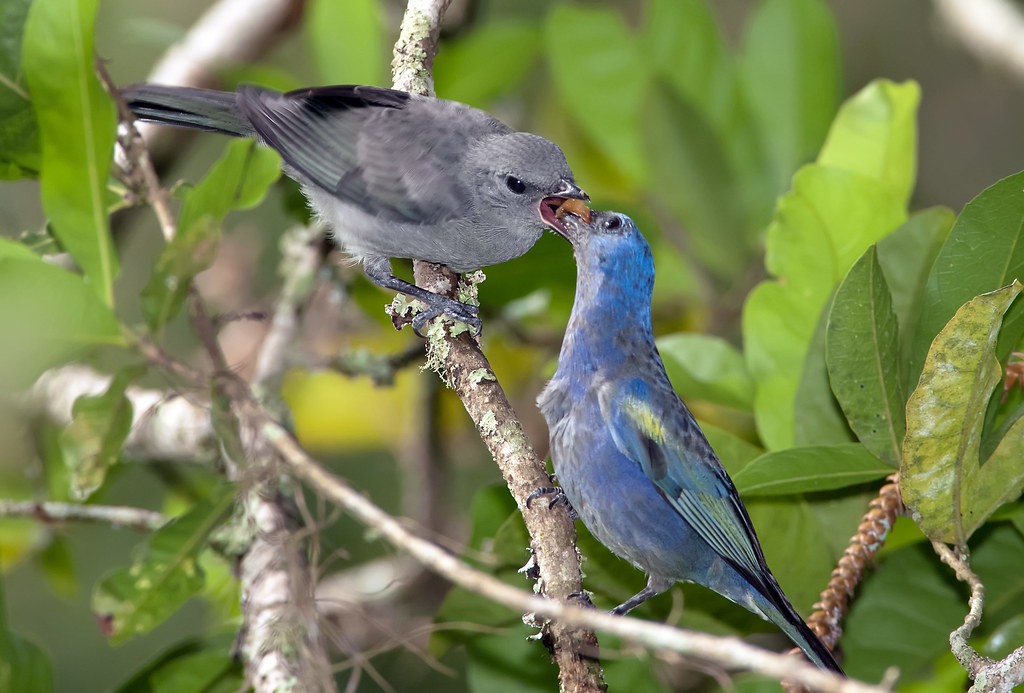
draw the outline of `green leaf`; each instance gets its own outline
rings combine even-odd
[[[763,282],[752,291],[744,306],[743,327],[747,365],[757,384],[755,403],[758,431],[769,449],[790,447],[794,439],[794,401],[803,366],[804,359],[822,311],[835,287],[866,248],[903,223],[906,212],[877,181],[837,169],[811,165],[796,173],[793,190],[781,199],[767,235],[767,268],[779,280]]]
[[[79,584],[76,579],[70,541],[67,536],[57,535],[52,537],[47,545],[38,555],[39,567],[51,589],[57,594],[63,597],[71,597],[79,591]]]
[[[0,325],[6,326],[0,331],[0,352],[5,356],[0,362],[0,389],[18,389],[29,385],[45,370],[80,356],[88,349],[97,345],[124,343],[119,323],[111,312],[86,285],[81,277],[38,260],[0,257]]]
[[[803,370],[797,387],[794,404],[794,442],[796,446],[836,445],[855,442],[855,437],[832,390],[829,380],[825,349],[828,311],[823,310],[809,344],[803,366]]]
[[[894,467],[899,466],[903,439],[906,429],[904,406],[905,400],[901,386],[899,329],[887,283],[878,260],[877,250],[873,245],[854,265],[838,289],[829,314],[826,341],[826,360],[832,389],[858,439],[877,458]]]
[[[759,4],[747,29],[741,66],[744,87],[768,157],[774,191],[784,190],[786,182],[799,165],[811,159],[821,145],[838,104],[840,91],[840,67],[837,31],[834,20],[825,3],[820,0],[768,0]]]
[[[240,663],[232,654],[237,636],[233,634],[222,634],[196,639],[191,639],[178,644],[161,654],[117,688],[118,693],[176,693],[180,691],[200,691],[204,693],[228,693],[239,690],[244,682]]]
[[[436,89],[439,96],[483,108],[489,101],[506,93],[521,84],[537,63],[542,47],[542,33],[536,22],[529,21],[495,20],[487,23],[469,33],[443,44],[434,64],[434,73]],[[495,70],[494,65],[502,65],[501,69]]]
[[[831,166],[858,173],[879,181],[904,205],[908,203],[914,186],[916,170],[916,147],[917,143],[916,114],[920,98],[920,87],[913,81],[898,84],[885,80],[875,80],[846,102],[833,123],[817,161],[820,165]]]
[[[644,38],[642,46],[660,77],[683,99],[694,106],[716,129],[724,124],[734,110],[737,89],[731,55],[718,27],[713,13],[705,0],[651,0],[647,3],[643,29]]]
[[[751,252],[752,241],[749,237],[743,205],[735,200],[737,186],[736,177],[721,139],[702,115],[690,103],[667,90],[655,88],[648,101],[646,121],[643,128],[643,141],[651,174],[649,188],[670,211],[686,230],[685,242],[677,244],[693,255],[722,281],[734,276],[742,270]]]
[[[936,657],[949,652],[948,636],[951,631],[963,622],[965,604],[946,568],[938,562],[930,545],[916,544],[891,553],[881,560],[871,577],[862,584],[848,616],[843,639],[844,667],[848,675],[863,680],[878,681],[890,667],[897,667],[911,680],[925,674],[931,682],[932,672],[928,666]]]
[[[208,267],[215,257],[221,224],[229,212],[254,207],[260,203],[271,185],[280,176],[280,158],[276,153],[249,140],[235,140],[228,144],[225,153],[201,182],[187,193],[179,216],[177,234],[159,257],[149,282],[142,292],[142,305],[149,328],[155,333],[177,315],[186,295],[189,283],[196,274]]]
[[[114,305],[113,285],[118,272],[118,260],[108,224],[106,186],[112,160],[116,125],[115,108],[94,75],[93,32],[98,0],[36,0],[31,6],[26,24],[23,49],[23,66],[39,128],[42,153],[40,182],[42,202],[55,234],[85,273],[95,291],[107,306]]]
[[[883,463],[859,443],[848,443],[843,445],[803,447],[766,453],[748,464],[734,476],[734,481],[742,496],[752,496],[781,495],[827,491],[858,485],[881,478],[893,472],[892,468]]]
[[[1011,427],[990,458],[983,462],[980,458],[980,444],[986,406],[992,391],[1001,382],[1001,367],[995,355],[996,342],[1004,314],[1023,287],[1015,280],[1011,286],[969,300],[939,333],[931,347],[918,386],[907,402],[907,434],[904,442],[900,481],[904,501],[921,529],[931,539],[965,546],[968,539],[999,505],[1018,496],[1024,486],[1024,419]]]
[[[169,522],[152,535],[147,542],[139,547],[138,554],[131,567],[118,569],[105,576],[97,586],[92,602],[93,610],[104,623],[112,644],[120,644],[139,634],[150,631],[165,620],[202,587],[204,578],[198,559],[211,533],[226,516],[234,499],[233,488],[224,485],[209,498],[199,503],[186,514]]]
[[[28,260],[36,260],[39,258],[27,246],[19,242],[5,238],[0,238],[0,260],[8,258]]]
[[[39,145],[38,128],[22,70],[22,36],[31,0],[6,0],[0,7],[0,178],[17,178],[39,174]]]
[[[145,367],[136,366],[122,370],[115,375],[104,393],[93,396],[82,396],[75,400],[72,409],[72,422],[61,434],[59,440],[65,463],[71,471],[71,496],[78,500],[84,500],[103,484],[108,469],[119,461],[121,449],[131,429],[133,418],[133,408],[125,393],[128,386],[145,372]]]
[[[920,311],[920,318],[913,339],[913,359],[910,376],[917,377],[934,337],[960,307],[971,298],[997,289],[1024,275],[1024,245],[1021,241],[1024,224],[1024,197],[1019,193],[1024,187],[1024,171],[1001,180],[988,188],[967,204],[957,219],[931,269]],[[997,354],[1003,361],[1024,330],[1024,304],[1013,306],[1005,318]]]
[[[658,339],[657,344],[673,387],[684,397],[700,399],[749,411],[753,402],[753,382],[749,376],[743,356],[737,349],[721,338],[693,333],[679,333]]]
[[[570,115],[599,148],[638,185],[646,180],[647,167],[641,142],[643,97],[650,79],[649,67],[641,54],[636,37],[632,35],[618,12],[611,9],[595,7],[582,8],[564,4],[555,4],[550,11],[545,22],[545,43],[548,62],[556,87],[556,91]]]
[[[8,629],[3,582],[0,580],[0,691],[9,691],[21,693],[48,693],[54,689],[52,665],[48,657],[39,647]]]
[[[326,84],[364,84],[388,86],[387,50],[385,46],[384,23],[385,12],[380,0],[310,0],[305,10],[305,30],[308,36],[320,81]]]

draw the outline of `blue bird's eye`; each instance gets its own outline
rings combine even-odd
[[[616,231],[620,229],[622,225],[621,219],[618,215],[614,215],[605,222],[605,226],[606,230],[611,231]]]
[[[520,195],[526,193],[526,184],[521,180],[511,175],[508,175],[505,180],[506,185],[513,194]]]

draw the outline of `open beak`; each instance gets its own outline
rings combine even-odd
[[[587,223],[590,223],[590,210],[585,203],[590,201],[589,197],[581,188],[571,181],[563,180],[561,187],[548,196],[542,199],[539,206],[539,213],[543,223],[571,242],[572,238],[569,230],[563,220],[567,214],[579,217]]]

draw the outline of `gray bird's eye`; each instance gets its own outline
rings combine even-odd
[[[511,192],[517,195],[525,194],[526,190],[526,185],[522,180],[510,175],[505,178],[506,185]]]
[[[617,215],[610,217],[605,223],[606,230],[611,231],[615,231],[619,229],[622,225],[621,218]]]

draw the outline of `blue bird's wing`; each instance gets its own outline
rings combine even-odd
[[[651,387],[639,378],[607,382],[600,390],[601,411],[618,450],[637,463],[667,501],[703,540],[755,584],[761,584],[766,565],[750,520],[731,481],[695,421],[671,390],[657,393],[664,401],[658,405],[652,404]]]

